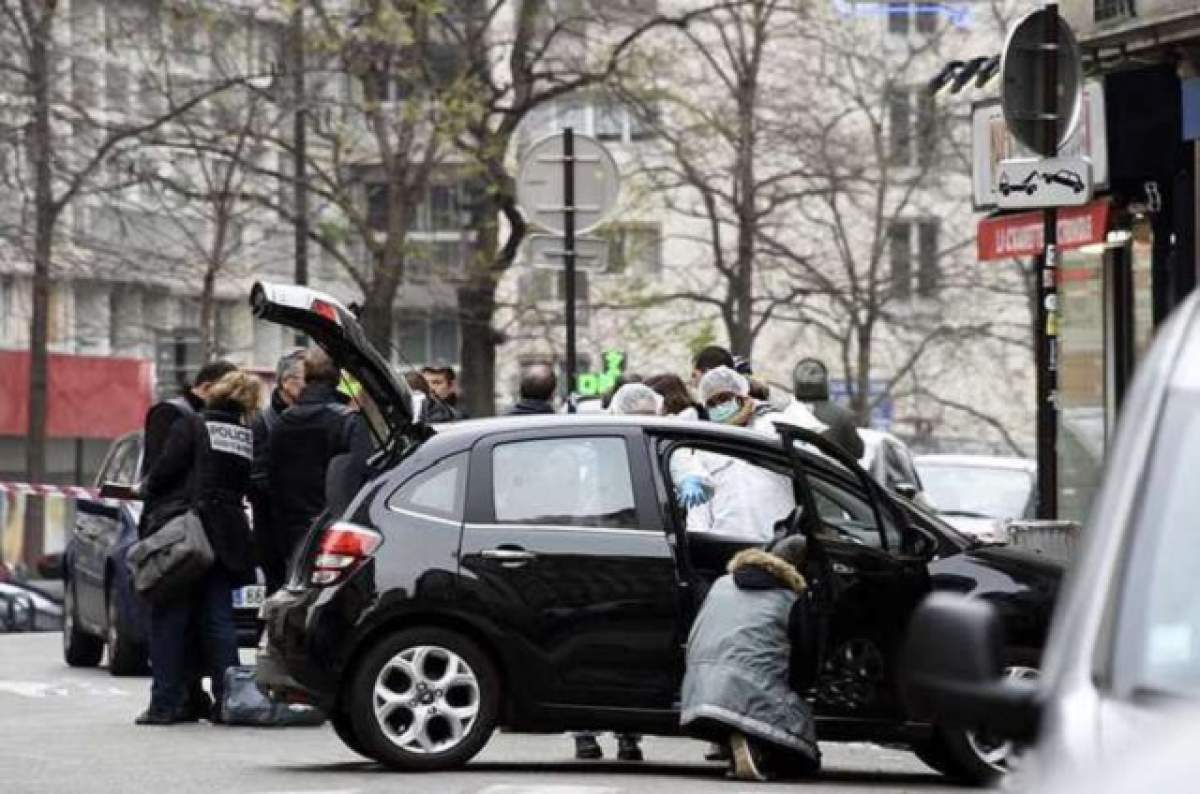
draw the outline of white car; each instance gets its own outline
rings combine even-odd
[[[935,454],[919,456],[914,460],[926,494],[940,515],[957,530],[986,543],[1007,543],[1007,526],[1010,521],[1035,517],[1037,463],[1027,458],[995,456]]]

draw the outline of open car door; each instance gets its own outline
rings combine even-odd
[[[817,687],[817,714],[827,717],[894,719],[904,712],[896,691],[898,653],[909,618],[930,587],[922,535],[911,529],[882,487],[836,444],[811,431],[780,423],[776,425],[792,464],[797,485],[797,501],[801,508],[791,531],[803,531],[809,540],[810,582],[820,615],[821,663]],[[845,467],[848,478],[834,477],[810,465],[803,444],[813,448]]]
[[[252,288],[249,301],[255,317],[303,332],[329,354],[336,365],[356,379],[370,398],[384,427],[383,437],[379,439],[384,460],[398,458],[412,445],[427,438],[430,431],[415,419],[411,393],[406,382],[398,377],[387,361],[370,342],[354,314],[333,297],[306,287],[258,282]]]

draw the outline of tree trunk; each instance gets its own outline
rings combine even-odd
[[[32,38],[30,50],[30,80],[34,104],[32,124],[27,142],[31,153],[35,184],[35,225],[32,291],[32,312],[30,324],[30,363],[26,469],[27,479],[35,483],[44,481],[46,473],[46,445],[48,404],[48,318],[54,228],[58,213],[52,194],[52,181],[50,107],[50,68],[48,48],[52,10],[47,8]]]
[[[203,363],[213,359],[215,351],[215,310],[214,302],[216,266],[210,263],[206,268],[203,277],[200,304],[201,355]]]
[[[872,410],[870,396],[871,347],[873,332],[871,326],[863,326],[856,331],[857,341],[857,357],[854,390],[852,398],[852,408],[861,427],[870,427]]]
[[[462,284],[457,290],[458,310],[460,326],[460,381],[467,410],[473,418],[491,416],[495,414],[496,346],[501,340],[491,326],[496,306],[496,282],[488,277]]]
[[[26,476],[29,483],[45,482],[48,408],[48,328],[54,229],[59,212],[53,198],[50,110],[50,62],[48,47],[54,10],[51,4],[43,10],[37,29],[33,31],[30,53],[30,79],[33,102],[33,119],[27,142],[31,151],[35,185],[35,224],[30,335],[29,405],[26,444]],[[26,518],[25,550],[27,564],[43,551],[43,500],[31,498]]]
[[[388,359],[392,359],[393,325],[393,309],[399,285],[399,277],[390,276],[386,278],[376,278],[372,283],[372,288],[365,294],[360,318],[364,330],[371,343]],[[410,362],[417,365],[422,362]],[[402,262],[398,267],[403,268]]]

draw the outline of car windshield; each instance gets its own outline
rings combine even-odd
[[[1200,463],[1200,390],[1176,390],[1168,398],[1153,453],[1153,464],[1142,492],[1154,498],[1144,498],[1131,533],[1130,564],[1126,571],[1116,651],[1117,672],[1129,691],[1198,697],[1200,693],[1200,552],[1200,502],[1195,491],[1195,472]]]
[[[1000,519],[1020,518],[1024,515],[1033,486],[1033,478],[1028,472],[1019,469],[977,466],[957,466],[938,464],[921,464],[919,468],[924,490],[940,513],[951,515],[964,515]]]

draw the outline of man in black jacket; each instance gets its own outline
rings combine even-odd
[[[220,360],[207,363],[198,372],[191,387],[184,390],[179,396],[156,403],[147,413],[144,426],[143,441],[144,448],[139,479],[144,478],[155,466],[162,454],[175,423],[198,413],[203,407],[209,388],[222,377],[236,368],[231,362]],[[139,526],[139,537],[144,538],[153,533],[172,517],[185,511],[190,505],[190,483],[185,477],[145,500]]]
[[[820,422],[829,428],[826,434],[857,460],[863,457],[865,450],[864,443],[858,433],[854,417],[851,412],[830,400],[830,395],[827,368],[822,361],[812,358],[805,358],[798,362],[793,371],[794,400],[806,405]]]
[[[276,385],[271,394],[269,403],[256,417],[252,425],[254,446],[251,473],[251,502],[254,519],[254,538],[257,556],[263,569],[268,596],[278,590],[283,585],[285,572],[284,560],[278,551],[281,546],[276,540],[272,517],[268,470],[270,436],[284,412],[298,400],[304,388],[304,349],[296,349],[279,358],[276,369]]]
[[[270,437],[267,468],[277,562],[285,567],[297,545],[305,536],[312,522],[326,508],[326,475],[332,460],[339,455],[350,455],[357,462],[364,462],[371,452],[371,439],[364,419],[338,399],[339,370],[324,351],[314,348],[306,352],[304,359],[305,387],[295,404],[282,413]],[[361,466],[348,466],[349,471],[361,470]]]
[[[144,425],[142,458],[139,480],[144,480],[160,461],[177,422],[190,420],[201,412],[211,386],[237,367],[228,361],[218,360],[206,364],[200,368],[191,387],[186,389],[177,397],[158,402],[148,411]],[[154,491],[146,495],[138,528],[139,538],[145,538],[154,533],[172,518],[184,512],[191,506],[193,485],[188,468],[176,476],[164,479]],[[202,689],[198,667],[192,669],[186,676],[189,682],[182,719],[193,720],[208,716],[212,703]],[[194,656],[200,657],[199,639],[194,633],[187,641],[198,651]]]
[[[553,370],[549,365],[535,364],[525,369],[520,380],[519,400],[507,414],[512,415],[554,414],[555,410],[552,400],[557,387],[557,379]]]

